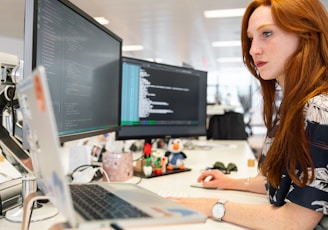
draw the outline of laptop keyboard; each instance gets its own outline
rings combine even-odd
[[[130,204],[99,185],[93,184],[70,184],[71,191],[75,210],[87,220],[119,219],[129,218],[146,217],[150,217],[150,216],[136,207]]]

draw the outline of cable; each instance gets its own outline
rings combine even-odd
[[[134,184],[140,184],[143,178],[141,177],[139,177],[139,180]]]
[[[83,164],[85,165],[81,165],[76,168],[72,171],[71,175],[75,174],[73,173],[81,169],[82,168],[92,167],[95,168],[100,166],[89,164]]]
[[[32,217],[35,204],[35,202],[36,202],[38,201],[33,201],[33,202],[30,213],[27,226],[27,229],[29,229]]]
[[[110,178],[107,172],[101,167],[96,165],[93,165],[89,164],[91,165],[85,164],[87,165],[82,165],[74,169],[71,174],[71,179],[74,180],[73,174],[79,170],[79,169],[83,168],[85,168],[90,167],[95,168],[99,167],[100,172],[105,176],[107,182],[110,182]],[[138,177],[140,179],[134,184],[140,184],[143,178],[142,177]],[[84,169],[81,171],[86,170]],[[139,157],[142,158],[142,157],[143,156]],[[134,176],[136,177],[138,176]]]
[[[14,99],[16,88],[17,87],[13,86],[13,91],[11,95],[10,96],[11,105],[12,115],[12,133],[14,137],[15,134],[15,129],[16,119],[14,105]]]
[[[100,166],[100,171],[104,174],[107,182],[110,182],[110,180],[107,172],[101,167]]]

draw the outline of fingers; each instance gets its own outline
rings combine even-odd
[[[205,178],[209,176],[210,175],[210,171],[208,170],[203,172],[202,172],[198,178],[197,179],[198,182],[201,182],[205,180]]]
[[[217,179],[217,177],[219,170],[207,170],[203,172],[202,172],[200,176],[197,179],[198,182],[209,181],[211,181]]]

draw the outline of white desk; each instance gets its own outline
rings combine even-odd
[[[227,165],[230,161],[234,163],[238,166],[238,172],[232,172],[231,176],[236,177],[245,177],[257,175],[257,167],[248,167],[248,159],[254,159],[254,156],[246,141],[197,141],[196,144],[211,146],[210,150],[201,149],[189,150],[183,150],[187,155],[186,166],[192,169],[191,171],[148,179],[143,179],[139,185],[152,191],[159,194],[180,195],[194,197],[212,197],[226,199],[233,201],[247,203],[264,203],[268,202],[266,196],[257,194],[236,191],[218,190],[210,190],[190,187],[190,184],[195,182],[201,170],[208,166],[212,166],[215,161],[221,161]],[[244,229],[228,223],[218,222],[208,219],[206,223],[185,225],[148,227],[136,228],[132,228],[138,230],[174,230],[189,229],[193,230],[216,229]],[[60,214],[54,218],[43,221],[31,223],[30,229],[46,229],[54,224],[64,220]],[[1,229],[20,229],[21,225],[17,223],[11,223],[4,219],[0,220]],[[135,177],[128,182],[136,182],[140,179]]]

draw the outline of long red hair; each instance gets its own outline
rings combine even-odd
[[[261,173],[266,176],[269,183],[275,187],[278,187],[283,171],[287,169],[289,175],[294,182],[299,186],[304,186],[314,178],[314,169],[309,150],[310,144],[304,129],[304,108],[309,99],[319,94],[328,92],[328,73],[327,69],[328,59],[328,18],[327,11],[319,0],[254,0],[248,5],[242,21],[242,30],[241,34],[243,61],[254,77],[258,79],[261,86],[264,104],[263,107],[263,115],[265,124],[268,130],[273,129],[275,115],[278,114],[280,118],[280,122],[275,132],[275,137],[264,161],[259,164]],[[273,18],[277,26],[286,31],[292,32],[296,34],[300,37],[300,43],[298,48],[289,60],[285,68],[285,77],[283,98],[279,107],[276,106],[277,94],[277,84],[276,80],[263,80],[257,71],[254,63],[249,51],[252,46],[247,34],[248,22],[254,10],[260,6],[270,6]],[[298,169],[303,172],[304,177],[300,178],[297,174]],[[312,168],[312,172],[308,172],[308,168]]]

